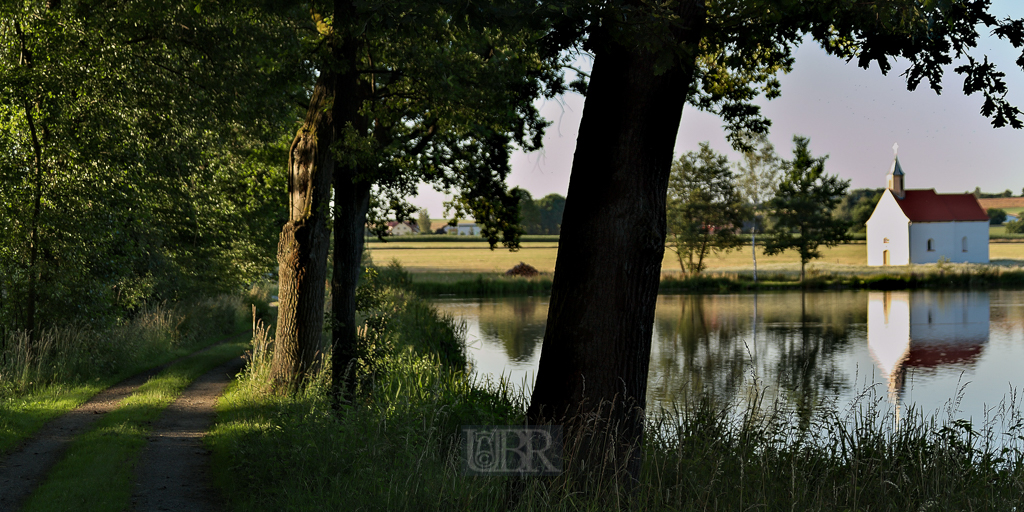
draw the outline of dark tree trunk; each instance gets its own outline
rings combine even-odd
[[[331,285],[332,305],[332,384],[337,400],[343,402],[350,398],[354,390],[354,363],[359,355],[356,325],[356,292],[361,264],[364,236],[371,184],[359,178],[359,170],[352,162],[336,166],[334,177],[335,192],[333,273]],[[343,69],[339,72],[338,93],[335,108],[339,126],[349,126],[363,136],[367,128],[366,121],[359,113],[363,98],[358,71],[360,41],[355,37],[346,37],[338,51]],[[357,14],[353,2],[336,2],[335,19],[353,20]]]
[[[322,340],[327,263],[330,227],[329,223],[331,183],[335,163],[329,146],[336,140],[332,109],[336,85],[333,73],[323,73],[317,81],[303,126],[297,134],[290,149],[288,174],[289,220],[282,229],[278,250],[279,276],[279,313],[271,375],[272,385],[277,392],[290,393],[298,390],[323,353],[324,347]]]
[[[570,450],[579,450],[578,461],[568,460],[572,468],[584,462],[589,471],[611,471],[637,478],[639,472],[651,339],[666,232],[666,196],[674,143],[686,95],[693,77],[693,60],[656,75],[655,56],[637,45],[627,46],[599,41],[581,123],[563,219],[548,318],[538,373],[528,415],[532,423],[562,423]],[[703,1],[689,0],[678,6],[682,19],[691,21],[690,28],[675,33],[677,39],[694,49],[705,17]]]
[[[355,292],[358,281],[362,254],[367,211],[369,202],[370,186],[368,182],[355,182],[354,169],[339,167],[335,174],[334,263],[332,286],[333,348],[332,353],[333,387],[338,398],[342,401],[347,401],[354,391],[354,362],[358,356],[358,348],[356,326],[356,307]]]

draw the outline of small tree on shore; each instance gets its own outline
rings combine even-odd
[[[820,257],[819,246],[833,247],[840,242],[848,240],[849,223],[833,216],[832,212],[845,195],[850,181],[824,173],[824,162],[828,157],[813,157],[808,149],[809,138],[794,136],[794,159],[784,163],[784,174],[775,196],[769,203],[775,221],[768,231],[769,237],[765,245],[764,253],[770,256],[795,248],[799,252],[801,261],[800,280],[804,280],[806,263],[812,259]]]
[[[706,142],[701,142],[699,152],[688,152],[673,163],[669,180],[667,207],[668,247],[674,251],[684,272],[698,273],[706,268],[705,259],[712,254],[731,250],[740,246],[743,242],[736,234],[744,220],[744,210],[740,196],[734,185],[734,177],[726,157],[712,150]]]
[[[743,153],[743,160],[736,165],[738,172],[736,186],[745,200],[751,207],[750,216],[753,222],[751,230],[751,245],[753,265],[753,280],[757,282],[756,237],[758,229],[758,213],[764,203],[774,196],[778,180],[781,162],[766,134],[750,134],[745,138],[750,150]]]
[[[421,234],[432,234],[431,221],[429,213],[427,209],[420,209],[418,213],[417,225]]]

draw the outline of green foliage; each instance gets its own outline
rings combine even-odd
[[[850,230],[854,233],[863,233],[866,229],[866,222],[870,217],[873,212],[885,189],[855,189],[847,193],[840,202],[833,213],[833,216],[850,224],[851,226]]]
[[[1021,218],[1015,221],[1006,222],[1004,225],[1008,234],[1024,234],[1024,218]]]
[[[989,208],[986,212],[988,216],[990,221],[990,225],[1002,225],[1006,221],[1007,217],[1007,213],[1005,210],[994,208]]]
[[[675,252],[684,271],[699,273],[706,267],[704,260],[713,254],[734,249],[745,241],[736,236],[746,215],[739,194],[734,185],[734,177],[726,157],[715,152],[706,142],[700,144],[700,152],[687,152],[674,162],[669,180],[667,203],[667,246]]]
[[[445,217],[474,217],[492,246],[500,241],[514,248],[519,232],[516,216],[518,200],[504,184],[510,170],[508,158],[514,148],[530,151],[540,148],[545,121],[532,102],[540,96],[550,97],[565,91],[560,63],[570,58],[536,43],[547,28],[532,19],[524,23],[518,6],[494,0],[471,4],[379,0],[355,3],[353,15],[333,20],[335,31],[351,37],[360,48],[360,119],[341,121],[353,123],[332,147],[341,164],[359,167],[358,180],[373,185],[374,198],[367,218],[377,233],[388,218],[406,219],[413,209],[406,199],[415,195],[418,184],[424,182],[456,196],[446,205]],[[333,55],[318,55],[317,67],[336,67]],[[372,119],[373,129],[358,129]]]
[[[526,235],[559,235],[561,220],[565,205],[565,198],[555,192],[535,201],[527,190],[516,188],[515,192],[519,198],[520,223]]]
[[[1003,192],[999,193],[986,193],[981,191],[980,187],[976,187],[973,193],[977,198],[1009,198],[1014,197],[1013,193],[1009,188]]]
[[[0,324],[39,329],[71,318],[102,327],[141,308],[147,300],[175,299],[196,293],[231,290],[267,271],[273,257],[265,224],[281,207],[281,180],[268,170],[284,164],[287,146],[265,149],[291,121],[289,81],[309,76],[301,67],[273,62],[279,56],[299,49],[285,9],[266,10],[245,1],[216,4],[202,10],[182,9],[176,4],[131,2],[95,8],[87,4],[32,2],[2,4],[0,17],[0,138],[5,149],[0,158],[0,260]]]
[[[420,209],[417,220],[417,226],[419,229],[419,233],[423,235],[428,235],[433,234],[433,230],[431,228],[432,224],[429,213],[426,209]]]
[[[1005,510],[1017,505],[1024,486],[1019,400],[1004,401],[985,422],[947,421],[912,411],[895,416],[885,400],[867,389],[859,402],[843,410],[826,401],[803,423],[783,397],[758,392],[736,404],[719,404],[704,393],[683,394],[672,409],[652,411],[647,419],[643,469],[630,492],[604,485],[596,475],[571,470],[552,478],[469,477],[461,472],[463,450],[458,433],[459,425],[520,423],[526,392],[504,385],[479,386],[452,372],[431,355],[408,349],[392,356],[392,371],[381,382],[373,402],[331,410],[325,397],[305,395],[285,398],[265,395],[247,373],[222,399],[217,424],[205,439],[213,451],[215,478],[231,504],[243,510],[321,510],[324,503],[343,503],[354,509],[423,510],[857,510]],[[509,503],[509,489],[518,489],[518,501]],[[1000,428],[1010,435],[996,437]]]
[[[786,163],[786,172],[775,196],[769,203],[773,222],[768,232],[769,236],[763,252],[767,255],[774,255],[790,249],[797,249],[801,260],[801,279],[803,276],[803,266],[812,259],[820,257],[819,245],[830,247],[848,239],[848,222],[835,218],[832,212],[840,202],[850,182],[824,173],[824,162],[827,157],[813,157],[808,149],[809,139],[795,135],[794,140],[794,158]]]

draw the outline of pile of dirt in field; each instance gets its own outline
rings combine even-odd
[[[505,272],[505,275],[510,276],[533,277],[539,275],[539,271],[535,268],[530,265],[521,262],[515,266],[511,269]]]

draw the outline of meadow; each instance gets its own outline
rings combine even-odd
[[[464,275],[502,273],[523,261],[545,274],[553,274],[557,252],[557,236],[544,241],[526,241],[518,251],[513,252],[499,246],[492,250],[484,240],[472,241],[467,238],[457,242],[439,243],[435,242],[398,240],[367,243],[367,251],[374,262],[383,263],[395,260],[406,270],[412,274],[414,279],[451,280],[453,276],[441,276],[437,274],[459,274]],[[822,248],[822,257],[809,263],[810,267],[822,270],[837,270],[872,273],[879,269],[866,266],[866,243],[845,243],[832,248]],[[748,271],[753,268],[751,249],[747,246],[738,250],[711,256],[707,259],[707,273],[726,272],[731,273]],[[1024,242],[992,241],[990,245],[990,259],[993,264],[1004,266],[1024,266]],[[790,272],[799,269],[799,255],[792,251],[770,257],[762,255],[758,249],[757,270],[769,272]],[[679,275],[681,271],[675,252],[666,249],[661,271],[667,275]]]

